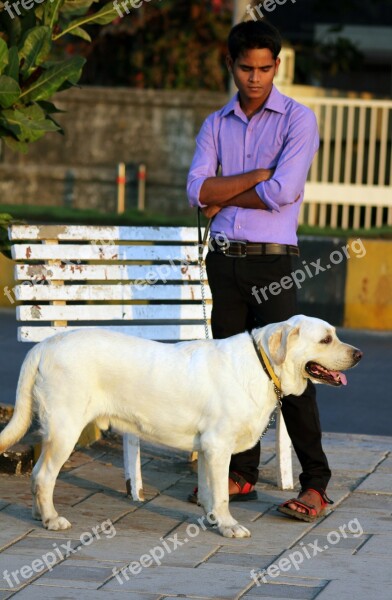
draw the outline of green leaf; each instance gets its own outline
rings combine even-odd
[[[61,9],[61,13],[69,13],[67,14],[79,13],[79,14],[83,11],[87,11],[90,6],[96,2],[99,2],[99,0],[65,0],[63,5]]]
[[[57,132],[62,135],[65,135],[65,132],[62,126],[50,115],[48,115],[48,119],[52,121],[55,124],[57,128]]]
[[[32,29],[26,35],[19,53],[20,59],[24,59],[23,65],[21,71],[24,76],[28,76],[39,66],[46,60],[51,48],[51,29],[46,26],[39,26]]]
[[[84,57],[76,56],[56,64],[50,67],[27,89],[20,96],[26,99],[23,101],[45,100],[51,97],[61,86],[65,82],[75,85],[80,78],[82,69],[85,62]]]
[[[113,5],[113,2],[109,2],[101,9],[95,13],[85,15],[68,24],[66,28],[62,30],[59,34],[53,36],[53,40],[57,40],[67,34],[72,34],[74,29],[77,29],[81,26],[88,24],[95,24],[104,25],[110,23],[119,16]]]
[[[97,24],[101,25],[105,25],[112,22],[116,17],[117,19],[119,15],[117,11],[113,6],[113,2],[110,2],[105,5],[96,13],[92,15],[88,15],[93,19],[89,23]],[[134,7],[128,7],[132,10]]]
[[[9,57],[8,48],[6,43],[1,37],[0,39],[0,75],[4,71],[9,61]]]
[[[33,142],[43,137],[46,132],[56,131],[60,128],[49,119],[47,119],[43,109],[36,104],[33,105],[12,110],[3,111],[4,118],[13,126],[17,126],[21,129],[17,136],[19,142]]]
[[[41,100],[36,103],[44,110],[44,111],[47,115],[51,114],[60,113],[64,113],[65,111],[58,108],[51,102],[50,102],[43,100]]]
[[[8,64],[5,70],[5,74],[13,79],[17,82],[19,82],[19,57],[18,50],[17,46],[10,46],[8,53]]]
[[[79,37],[83,39],[88,42],[90,42],[92,41],[91,37],[83,28],[79,27],[76,27],[78,28],[72,30],[72,35]]]
[[[0,114],[0,127],[8,131],[7,132],[7,133],[11,132],[16,138],[20,135],[21,131],[21,129],[19,125],[15,123],[10,122],[7,118],[2,115],[4,114]]]
[[[4,108],[8,108],[18,100],[21,94],[20,88],[18,84],[15,80],[10,77],[5,75],[0,75],[0,106]]]
[[[58,14],[61,9],[62,5],[64,4],[64,0],[47,0],[44,5],[43,18],[43,24],[48,26],[53,29],[54,24],[58,22]]]
[[[10,136],[4,136],[2,139],[4,140],[5,144],[13,150],[13,151],[22,153],[26,154],[28,151],[28,147],[29,149],[28,143],[24,142],[21,142],[15,139],[14,137]]]

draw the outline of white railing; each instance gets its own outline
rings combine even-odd
[[[391,188],[392,156],[392,101],[342,98],[306,98],[298,100],[310,107],[315,113],[319,124],[321,144],[320,149],[313,162],[305,192],[305,201],[301,209],[300,222],[312,225],[348,228],[379,226],[385,224],[392,225],[392,192]]]

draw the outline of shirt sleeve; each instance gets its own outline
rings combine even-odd
[[[196,139],[196,148],[192,163],[189,172],[187,182],[187,193],[189,204],[195,207],[199,206],[202,207],[207,206],[200,203],[199,197],[202,185],[207,178],[216,176],[218,171],[219,164],[213,132],[212,124],[213,122],[213,115],[210,115],[204,122],[200,131]]]
[[[302,201],[305,184],[312,161],[319,146],[319,137],[316,117],[311,110],[299,105],[295,110],[288,130],[288,134],[272,178],[257,185],[255,189],[260,198],[270,210],[275,210],[279,212],[281,207],[298,201]]]

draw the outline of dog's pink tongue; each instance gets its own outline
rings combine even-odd
[[[330,372],[333,376],[335,380],[339,381],[343,384],[341,385],[347,385],[347,379],[344,373],[337,371],[330,371]]]

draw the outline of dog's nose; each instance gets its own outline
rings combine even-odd
[[[355,349],[353,352],[353,357],[355,361],[355,362],[359,362],[359,359],[360,361],[363,355],[363,352],[358,349]]]

